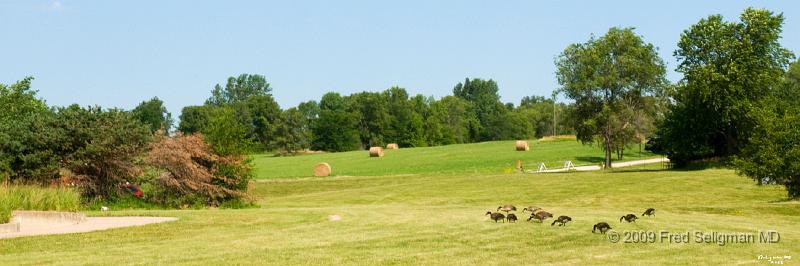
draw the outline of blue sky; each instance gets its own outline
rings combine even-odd
[[[498,82],[503,101],[516,103],[525,95],[549,95],[557,85],[553,60],[568,44],[586,41],[591,34],[601,35],[613,26],[632,27],[649,42],[657,46],[669,69],[668,78],[674,81],[681,77],[673,71],[677,63],[672,55],[681,32],[709,14],[722,14],[727,20],[737,20],[742,10],[749,6],[768,8],[786,16],[782,44],[800,54],[800,1],[663,1],[657,4],[646,1],[417,1],[243,1],[84,1],[62,0],[0,1],[0,83],[11,83],[29,75],[35,77],[34,86],[50,105],[82,104],[132,108],[142,101],[158,95],[176,118],[183,106],[202,104],[214,84],[223,83],[228,76],[249,73],[264,74],[270,82],[279,105],[286,108],[307,100],[317,99],[328,90],[347,94],[360,91],[380,91],[395,85],[405,87],[409,92],[439,97],[450,94],[454,85],[467,77],[492,78]]]

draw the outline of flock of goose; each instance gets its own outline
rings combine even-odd
[[[490,218],[496,222],[501,220],[504,222],[516,222],[518,219],[515,214],[509,212],[517,211],[517,208],[513,205],[508,204],[508,205],[499,206],[495,212],[489,211],[486,213]],[[535,220],[541,223],[547,219],[555,216],[551,213],[546,211],[540,207],[531,206],[523,208],[522,212],[530,211],[530,216],[527,221]],[[594,233],[598,231],[605,234],[608,230],[612,229],[608,223],[604,222],[599,222],[593,226],[592,232]],[[572,218],[568,216],[562,215],[555,219],[551,225],[552,226],[557,223],[561,226],[564,226],[568,222],[572,221]],[[638,217],[634,214],[627,214],[620,217],[620,222],[624,221],[629,222],[635,222]],[[641,216],[655,216],[655,208],[647,208]],[[507,214],[500,213],[501,211]]]

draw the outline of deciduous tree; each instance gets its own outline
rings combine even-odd
[[[632,28],[611,28],[605,35],[598,38],[592,37],[588,42],[569,45],[556,61],[558,82],[562,86],[560,90],[569,98],[575,101],[575,113],[577,138],[584,143],[599,142],[605,152],[605,166],[611,167],[611,156],[622,137],[620,131],[630,123],[622,114],[624,110],[631,108],[640,108],[644,96],[658,94],[665,84],[665,68],[653,45],[643,41],[641,36],[635,34]]]
[[[681,35],[675,55],[679,61],[678,72],[683,73],[684,77],[673,96],[675,104],[659,131],[666,154],[677,164],[684,164],[691,160],[715,156],[727,156],[736,154],[746,144],[756,123],[750,113],[761,105],[762,101],[779,82],[780,78],[793,55],[779,43],[784,19],[783,14],[775,14],[767,10],[747,8],[740,16],[740,22],[727,22],[719,15],[710,16],[693,25]]]
[[[150,127],[151,132],[155,132],[161,130],[165,133],[169,133],[173,123],[172,115],[167,110],[162,101],[156,97],[149,100],[141,102],[137,107],[132,110],[134,117]]]

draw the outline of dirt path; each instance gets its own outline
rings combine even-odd
[[[0,233],[0,239],[5,238],[10,238],[28,236],[76,233],[89,232],[108,229],[143,225],[157,223],[174,221],[178,218],[168,217],[87,217],[84,221],[77,223],[51,222],[41,221],[28,221],[20,223],[19,232],[4,233]]]
[[[652,158],[654,159],[637,160],[633,161],[621,162],[613,162],[612,165],[613,168],[624,167],[628,167],[638,165],[656,163],[669,162],[669,158]],[[574,168],[577,171],[592,171],[601,170],[601,167],[598,165],[590,165],[586,166],[578,166]],[[565,168],[559,168],[557,169],[551,169],[540,171],[546,173],[559,172],[565,172],[569,170]]]

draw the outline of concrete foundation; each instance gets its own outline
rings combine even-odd
[[[86,217],[83,213],[67,212],[39,211],[13,211],[12,214],[11,223],[18,223],[22,224],[33,223],[64,224],[77,224],[86,221]]]
[[[10,223],[0,224],[0,233],[15,233],[20,231],[20,225],[21,224],[13,222],[15,223]]]

